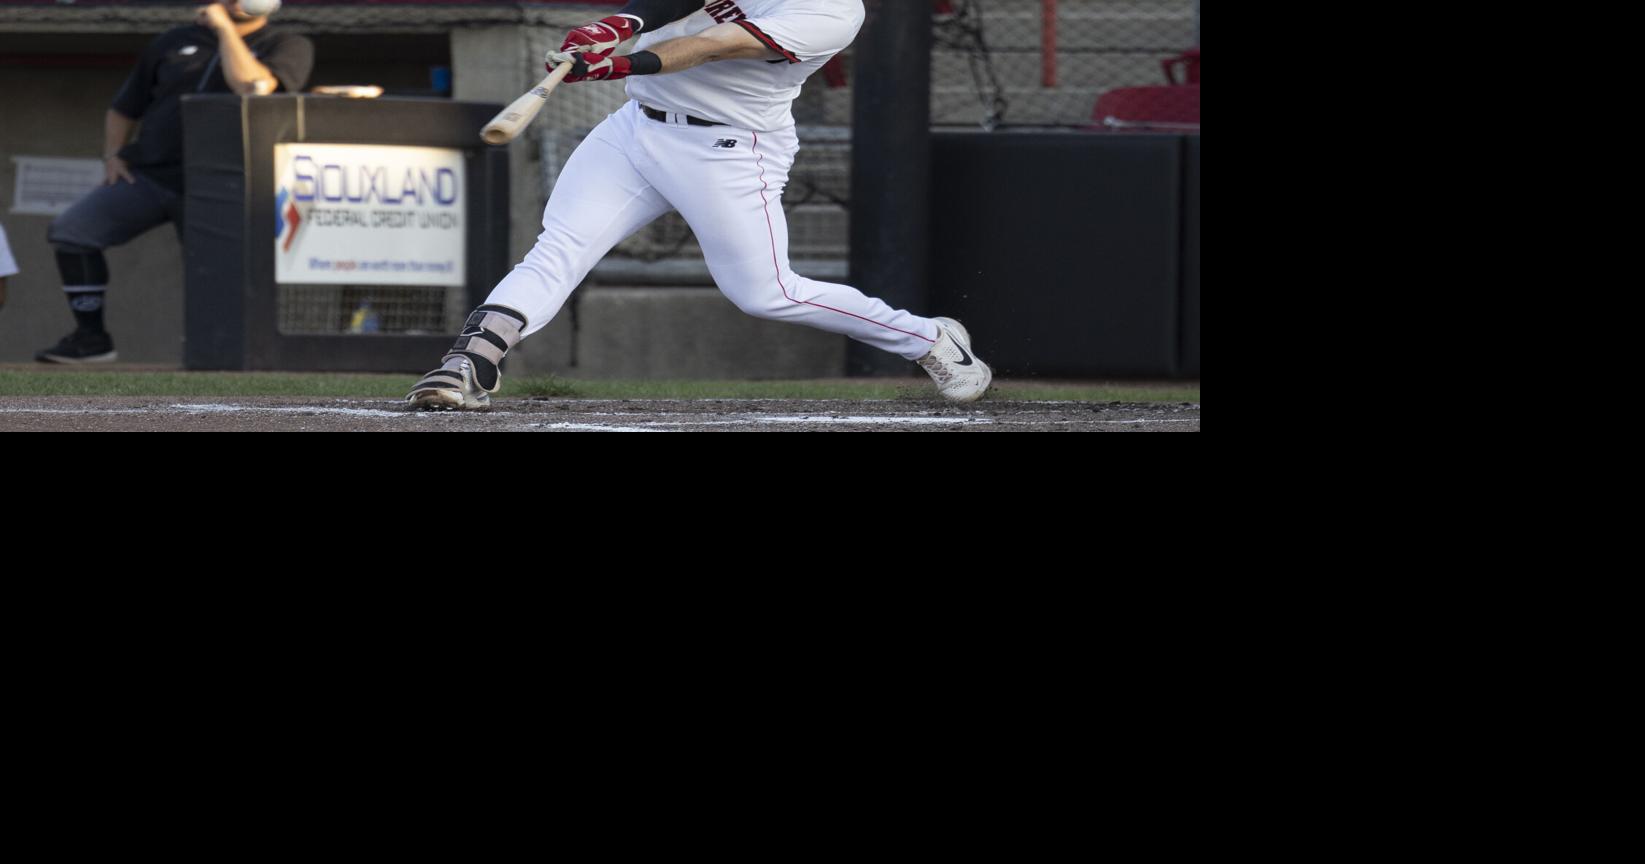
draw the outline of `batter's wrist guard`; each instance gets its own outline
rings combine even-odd
[[[609,81],[622,79],[635,74],[631,56],[606,57],[602,58],[593,55],[577,54],[574,58],[573,71],[567,75],[564,81],[570,83],[589,81]],[[640,52],[647,55],[651,52]]]
[[[466,357],[474,362],[477,382],[486,392],[494,392],[500,382],[500,364],[507,352],[519,342],[527,325],[525,316],[511,308],[497,305],[484,305],[475,310],[466,322],[462,332],[444,359],[448,360],[458,356]]]
[[[629,75],[648,75],[657,74],[662,71],[662,61],[658,55],[649,51],[641,51],[626,55],[630,65]]]

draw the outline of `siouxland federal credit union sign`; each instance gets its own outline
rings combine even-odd
[[[459,286],[466,285],[466,181],[462,150],[368,145],[279,144],[275,146],[276,201],[275,274],[277,284]]]

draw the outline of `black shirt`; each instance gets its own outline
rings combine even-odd
[[[183,185],[183,145],[181,96],[192,93],[230,93],[219,55],[219,40],[214,31],[198,25],[188,25],[162,33],[144,51],[138,64],[110,106],[125,117],[143,120],[137,139],[118,153],[133,168],[180,193]],[[313,65],[314,49],[310,39],[266,26],[242,38],[255,57],[274,74],[282,91],[299,93],[307,81]]]

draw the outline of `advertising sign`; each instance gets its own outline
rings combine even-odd
[[[329,284],[427,286],[460,286],[466,283],[466,178],[462,150],[416,147],[306,144],[279,144],[275,146],[276,202],[276,282],[283,284]]]

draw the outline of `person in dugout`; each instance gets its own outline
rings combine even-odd
[[[277,0],[219,0],[196,9],[193,23],[164,32],[149,45],[106,113],[103,140],[105,182],[52,222],[47,237],[55,251],[64,289],[75,320],[75,330],[56,345],[35,354],[40,362],[76,364],[110,362],[118,358],[112,339],[104,326],[103,311],[110,275],[103,251],[125,243],[166,222],[173,222],[181,240],[184,193],[182,96],[195,93],[223,93],[251,95],[302,91],[313,67],[314,49],[311,40],[271,26],[269,16],[280,7]]]

